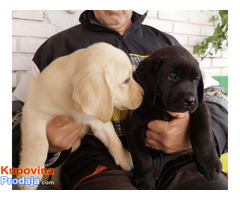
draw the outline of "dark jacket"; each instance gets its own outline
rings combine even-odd
[[[37,51],[33,59],[33,60],[40,70],[42,70],[55,59],[61,56],[67,55],[78,49],[85,48],[94,43],[100,42],[104,42],[109,43],[116,47],[121,49],[127,53],[142,55],[149,55],[158,48],[171,45],[180,45],[176,39],[171,36],[156,29],[146,25],[142,25],[142,23],[145,18],[147,14],[141,15],[133,12],[132,18],[133,24],[126,32],[122,37],[118,32],[117,32],[106,27],[98,23],[98,22],[94,17],[93,11],[86,11],[81,14],[80,19],[81,24],[75,26],[57,34],[48,39]]]
[[[165,46],[174,45],[180,45],[175,38],[152,27],[142,24],[147,14],[141,15],[133,12],[132,19],[133,25],[128,29],[126,33],[122,36],[117,32],[106,27],[98,23],[94,16],[93,11],[86,11],[81,14],[80,19],[81,24],[75,26],[57,34],[48,39],[37,51],[33,59],[34,62],[41,71],[55,59],[61,56],[67,55],[78,49],[84,48],[96,42],[106,42],[112,44],[112,45],[121,49],[127,53],[133,63],[139,61],[144,58],[142,56],[148,55],[157,49]],[[226,150],[227,136],[227,124],[226,120],[227,114],[226,110],[222,106],[213,103],[211,110],[214,110],[214,116],[219,114],[219,116],[213,117],[214,128],[213,132],[218,135],[216,138],[216,142],[219,154]],[[17,115],[15,122],[13,124],[13,166],[17,167],[19,160],[19,151],[21,130],[19,124],[21,115],[18,115],[20,109],[22,105],[18,101],[19,105],[14,109],[13,109],[15,116]],[[62,153],[58,160],[54,165],[54,166],[58,165],[66,159],[70,152],[70,150]],[[85,143],[82,143],[81,147],[84,148],[84,145],[95,145],[97,139],[86,140],[85,138]],[[82,149],[82,153],[77,155],[79,156],[92,150],[88,149],[85,153]],[[97,142],[96,146],[102,145]],[[17,105],[15,101],[13,107]],[[99,162],[102,162],[100,158]],[[95,161],[89,161],[94,163]],[[107,165],[107,163],[101,163]],[[90,142],[93,140],[94,143]]]

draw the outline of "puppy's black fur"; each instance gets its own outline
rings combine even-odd
[[[182,112],[189,111],[190,115],[190,137],[196,162],[199,170],[208,180],[216,179],[221,170],[222,166],[216,151],[214,139],[210,124],[210,114],[207,106],[203,99],[203,82],[198,63],[188,51],[181,47],[175,46],[161,48],[156,51],[147,58],[141,61],[134,75],[135,80],[144,88],[144,99],[142,105],[136,110],[130,112],[127,119],[126,124],[127,140],[130,151],[132,155],[134,165],[133,180],[134,185],[140,189],[154,189],[155,183],[153,176],[153,172],[152,159],[147,147],[145,145],[145,134],[148,122],[157,119],[169,121],[173,118],[165,111],[178,112]]]

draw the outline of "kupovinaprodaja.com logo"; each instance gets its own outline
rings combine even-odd
[[[35,173],[36,174],[49,175],[54,175],[54,169],[52,168],[42,168],[39,166],[36,168],[11,168],[8,166],[1,166],[0,169],[0,185],[18,185],[16,184],[23,185],[28,185],[31,187],[34,185],[39,185],[40,183],[40,179],[38,178],[34,178]],[[7,176],[2,176],[5,175],[14,175],[17,177],[21,175],[22,175],[21,178],[10,178]],[[24,175],[29,175],[29,174],[34,175],[26,178]]]

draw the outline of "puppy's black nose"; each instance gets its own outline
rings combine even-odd
[[[188,106],[194,105],[196,100],[196,98],[192,96],[187,96],[189,97],[184,97],[183,99],[183,103]]]

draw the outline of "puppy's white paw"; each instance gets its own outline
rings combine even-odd
[[[115,159],[115,163],[120,166],[123,170],[127,171],[131,171],[133,168],[133,163],[132,158],[130,152],[124,149],[122,153],[120,154],[122,155],[117,156],[119,157]]]
[[[34,186],[26,185],[18,184],[18,188],[21,190],[36,190],[38,186],[39,185],[32,185]]]
[[[18,182],[18,188],[22,190],[36,190],[40,183],[43,176],[43,174],[34,173],[34,174],[30,172],[26,174],[24,173],[23,173],[17,176]]]
[[[19,183],[18,181],[19,185],[18,183],[18,188],[22,190],[36,190],[40,183],[42,176],[43,175],[38,176],[34,175],[35,176],[31,175],[23,175],[25,176],[18,177]]]

